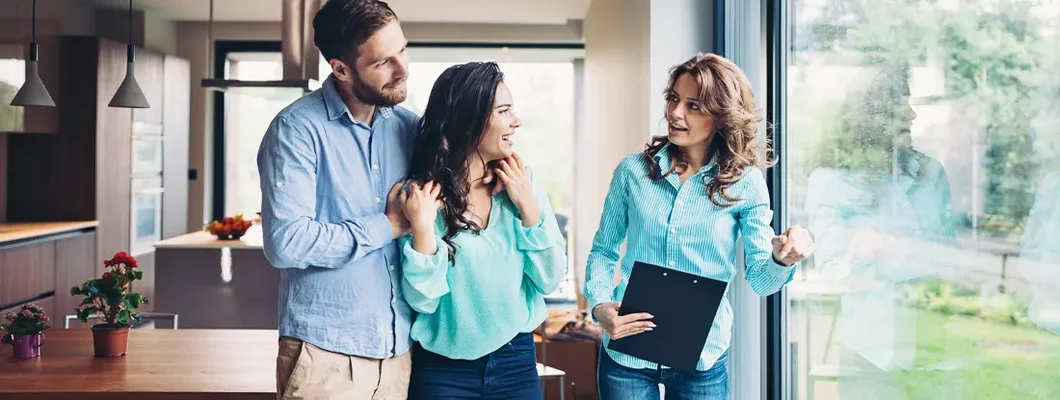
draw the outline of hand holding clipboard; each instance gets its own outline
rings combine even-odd
[[[619,315],[620,308],[620,304],[616,302],[610,302],[597,305],[593,311],[593,316],[612,339],[619,339],[652,330],[656,325],[650,320],[654,317],[648,313],[637,313],[625,315]]]
[[[706,340],[727,288],[727,282],[716,280],[641,262],[636,262],[617,313],[612,314],[615,305],[603,304],[594,309],[594,315],[611,337],[607,348],[675,369],[691,372],[695,370]]]

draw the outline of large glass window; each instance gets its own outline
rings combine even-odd
[[[301,89],[283,88],[235,87],[226,90],[224,94],[224,137],[225,165],[224,215],[229,216],[242,213],[251,217],[260,211],[261,196],[256,158],[258,149],[273,116],[302,95]],[[251,80],[279,80],[283,78],[281,54],[277,52],[232,52],[227,54],[225,75],[228,79]]]
[[[785,5],[790,26],[777,30],[790,33],[786,73],[786,111],[780,125],[786,145],[787,223],[808,226],[816,240],[816,255],[802,267],[787,291],[787,340],[792,358],[790,399],[1060,399],[1060,241],[1060,97],[1060,2],[1051,0],[790,0]]]

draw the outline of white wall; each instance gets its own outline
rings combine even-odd
[[[592,3],[584,22],[585,60],[585,130],[575,138],[575,176],[572,230],[575,243],[574,262],[579,288],[584,281],[584,268],[599,221],[604,199],[615,167],[620,160],[629,153],[639,151],[652,133],[647,129],[652,96],[649,92],[650,60],[650,2],[639,0],[597,0]]]
[[[670,68],[685,61],[700,52],[706,53],[711,51],[713,38],[713,1],[705,0],[651,0],[650,20],[651,24],[650,43],[650,59],[651,63],[650,80],[650,98],[652,103],[650,108],[649,127],[654,134],[665,134],[665,125],[663,121],[664,106],[662,93],[666,85]]]
[[[178,40],[177,23],[155,12],[147,12],[144,17],[144,46],[167,54],[177,54],[178,50]]]

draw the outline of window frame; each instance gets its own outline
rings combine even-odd
[[[787,59],[790,54],[789,45],[790,28],[789,24],[790,0],[763,0],[765,16],[764,23],[766,55],[766,118],[773,126],[773,147],[779,162],[766,173],[767,185],[774,211],[773,227],[779,232],[787,222],[787,175],[786,171],[787,141]],[[785,344],[787,340],[787,288],[765,299],[764,321],[766,330],[764,359],[765,383],[765,398],[769,400],[786,400],[792,397],[794,385],[791,378],[791,351]]]
[[[226,135],[225,126],[226,119],[225,92],[215,90],[213,94],[213,120],[212,124],[213,162],[212,171],[211,220],[222,220],[225,216],[226,192]],[[213,74],[217,77],[224,77],[227,58],[231,53],[268,52],[281,53],[281,41],[243,40],[215,40],[214,45],[214,57]]]

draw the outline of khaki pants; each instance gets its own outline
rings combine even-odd
[[[281,337],[279,343],[279,348],[277,360],[277,396],[278,400],[325,399],[405,400],[407,396],[411,366],[411,351],[400,356],[383,360],[370,359],[333,353],[293,338]]]

